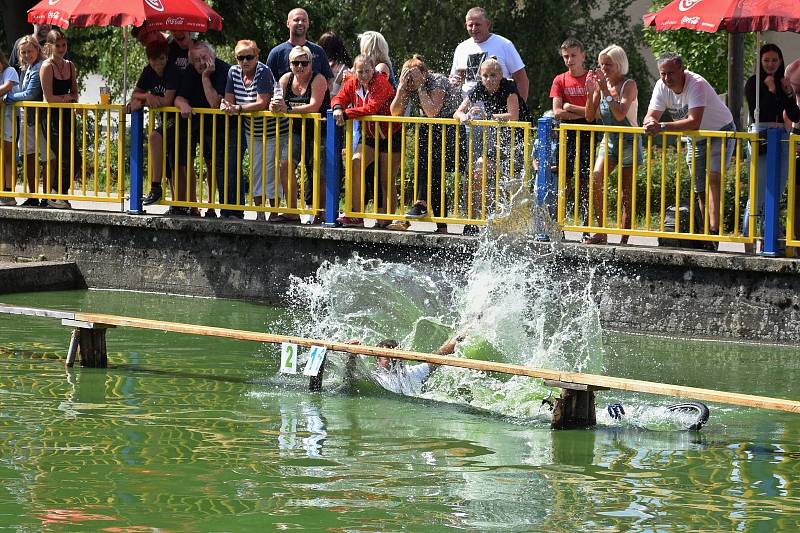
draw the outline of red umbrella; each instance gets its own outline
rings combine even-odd
[[[649,13],[643,16],[645,27],[652,26],[655,31],[673,30],[685,28],[697,31],[714,32],[722,30],[732,33],[756,32],[758,41],[758,33],[762,31],[785,31],[800,32],[800,0],[675,0],[655,13]],[[754,111],[755,122],[759,123],[760,105],[760,91],[756,91],[756,107]],[[756,59],[756,76],[760,71],[760,61]]]
[[[222,30],[222,17],[215,11],[201,0],[127,0],[123,2],[107,0],[42,0],[28,11],[28,22],[53,25],[66,29],[70,24],[78,27],[101,26],[140,26],[145,25],[152,30],[175,30],[204,32],[210,29]]]
[[[222,17],[215,11],[201,0],[127,0],[123,2],[107,0],[42,0],[28,11],[28,22],[54,25],[65,29],[71,25],[79,27],[100,26],[145,26],[150,30],[165,30],[205,32],[209,29],[222,30]],[[124,77],[123,88],[124,96],[127,97],[127,30],[123,30],[125,45],[124,54]]]
[[[698,31],[713,32],[724,30],[733,33],[741,33],[765,31],[785,31],[800,32],[800,1],[796,0],[675,0],[657,12],[643,15],[645,26],[651,26],[658,31],[686,28]]]

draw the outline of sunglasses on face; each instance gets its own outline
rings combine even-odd
[[[307,61],[298,61],[294,60],[296,61],[290,61],[291,65],[296,67],[301,66],[305,67],[306,66],[311,62]]]
[[[252,54],[249,54],[245,55],[240,55],[236,56],[237,61],[241,62],[246,61],[252,61],[255,57],[256,56]]]

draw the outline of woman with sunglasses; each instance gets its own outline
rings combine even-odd
[[[239,40],[235,47],[236,64],[230,68],[224,98],[219,107],[230,115],[238,115],[266,110],[273,93],[275,80],[269,67],[258,60],[260,51],[254,40]],[[248,148],[252,172],[252,188],[255,206],[263,205],[264,188],[268,193],[274,191],[275,187],[264,183],[265,175],[262,154],[265,121],[260,117],[253,121],[251,138],[250,118],[245,118],[242,125],[242,134],[241,145],[234,141],[228,146],[231,151],[230,157],[238,157],[240,162],[245,147]],[[236,123],[232,121],[230,130],[234,136],[238,130]],[[256,216],[256,220],[265,220],[264,211],[259,211]],[[241,190],[247,191],[246,178]]]
[[[307,46],[295,46],[290,52],[289,57],[290,71],[283,75],[279,82],[284,95],[284,99],[274,99],[269,106],[272,112],[306,113],[315,113],[326,112],[330,105],[330,96],[326,78],[320,73],[312,70],[312,53]],[[295,176],[294,166],[303,153],[305,162],[304,197],[305,207],[309,208],[313,203],[314,193],[316,192],[321,204],[323,188],[319,186],[314,192],[313,168],[314,158],[314,125],[312,119],[292,119],[292,158],[280,161],[281,183],[284,191],[288,193],[289,176]],[[298,186],[296,182],[292,186],[293,195],[287,198],[287,207],[296,209]],[[302,133],[305,128],[305,145],[301,147],[302,141]]]

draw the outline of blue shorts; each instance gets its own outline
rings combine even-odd
[[[634,158],[634,134],[623,134],[623,142],[622,159],[620,163],[619,144],[619,133],[606,133],[600,143],[597,157],[599,161],[606,156],[606,145],[608,149],[609,162],[614,162],[623,167],[632,167]],[[636,149],[635,151],[637,164],[642,164],[643,160],[642,141],[641,136],[636,141]]]

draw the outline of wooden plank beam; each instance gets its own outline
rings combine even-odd
[[[325,347],[329,350],[368,356],[379,356],[418,361],[482,371],[518,375],[576,384],[635,392],[646,393],[750,407],[800,413],[800,401],[699,388],[599,375],[569,372],[453,357],[401,350],[394,350],[362,345],[354,345],[307,338],[154,320],[110,315],[86,313],[75,313],[74,320],[121,326],[206,336],[211,336],[270,343],[290,342],[306,347],[314,345]]]
[[[48,318],[67,319],[74,319],[74,312],[52,310],[48,309],[17,306],[4,304],[0,304],[0,313],[5,314],[11,314],[29,316],[36,316]]]

